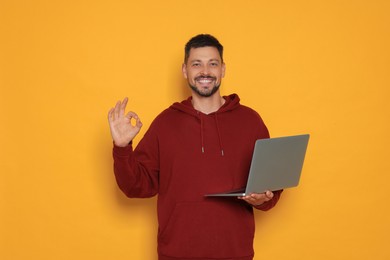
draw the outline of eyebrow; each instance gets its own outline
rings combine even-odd
[[[216,62],[220,63],[221,61],[218,59],[211,59],[206,62]],[[196,60],[191,60],[188,62],[192,63],[197,62],[202,62],[202,60],[198,59],[194,59]]]

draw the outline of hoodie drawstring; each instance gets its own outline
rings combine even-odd
[[[221,156],[224,156],[224,152],[222,143],[220,131],[219,126],[218,117],[216,112],[215,115],[215,119],[217,130],[219,141],[221,152]]]
[[[202,113],[198,112],[198,114],[200,122],[201,148],[201,152],[204,153],[205,153],[204,142],[204,133],[203,135],[204,130],[204,126],[203,117]],[[222,143],[222,140],[220,132],[219,123],[217,113],[215,113],[214,116],[215,121],[217,130],[218,138],[221,151],[221,156],[224,156],[224,151]]]
[[[217,128],[217,132],[218,136],[219,146],[221,150],[221,156],[224,156],[225,154],[223,150],[221,134],[221,130],[220,132],[219,127],[218,117],[217,113],[214,114],[215,124]],[[198,114],[200,122],[200,139],[202,147],[202,153],[204,153],[204,144],[203,127],[203,117],[202,113],[198,112]]]
[[[203,154],[204,152],[204,141],[203,130],[204,132],[203,127],[203,119],[202,114],[198,112],[198,113],[200,120],[200,126],[201,130],[200,128],[201,138],[201,150]]]

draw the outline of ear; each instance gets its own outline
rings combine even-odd
[[[188,79],[186,78],[188,78],[187,71],[187,67],[185,63],[183,63],[182,66],[182,71],[184,78]]]
[[[226,67],[225,63],[222,63],[222,78],[224,78],[226,69]]]

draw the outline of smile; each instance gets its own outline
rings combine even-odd
[[[207,84],[212,82],[216,79],[213,77],[197,77],[195,80],[200,83],[203,84]]]
[[[210,79],[202,79],[204,80],[199,80],[200,83],[210,83],[213,81]]]

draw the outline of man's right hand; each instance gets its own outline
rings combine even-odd
[[[127,146],[134,138],[139,132],[142,126],[142,124],[137,114],[133,112],[128,112],[125,116],[125,111],[128,100],[127,96],[122,102],[120,101],[117,102],[114,108],[111,108],[108,113],[108,118],[111,134],[114,142],[116,146],[123,147]],[[131,121],[133,119],[136,121],[134,126]]]

